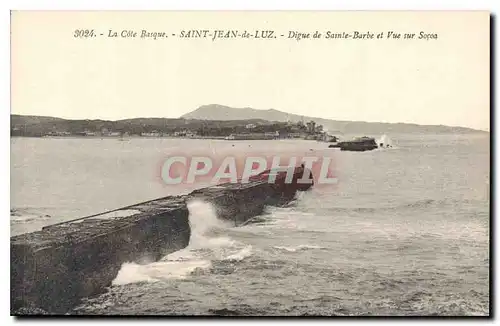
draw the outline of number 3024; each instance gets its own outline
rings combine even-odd
[[[74,37],[77,38],[81,38],[94,37],[95,35],[95,33],[93,29],[89,30],[90,29],[80,29],[74,31]]]

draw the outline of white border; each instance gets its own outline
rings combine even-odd
[[[18,0],[5,0],[0,2],[0,19],[3,27],[0,31],[0,44],[3,55],[0,78],[0,99],[5,116],[0,121],[4,135],[0,141],[2,153],[1,168],[4,177],[1,188],[1,211],[5,213],[3,220],[6,225],[2,228],[4,244],[1,248],[1,252],[5,267],[10,264],[9,257],[10,221],[7,212],[10,208],[10,59],[10,10],[486,10],[499,14],[499,0],[477,0],[473,1],[457,0],[438,1],[434,0],[413,0],[409,1],[385,0],[376,1],[372,0],[346,0],[338,1],[316,0],[302,1],[290,0],[286,1],[268,0],[237,1],[233,0],[199,0],[165,1],[161,3],[151,0],[132,1],[128,0],[91,0],[81,1],[59,0]],[[1,283],[2,305],[3,310],[1,316],[9,324],[16,322],[10,315],[10,270],[6,268],[2,275],[4,279]],[[123,322],[123,320],[83,320],[79,322],[94,326],[101,325],[107,322]],[[129,320],[133,324],[143,324],[145,320]],[[429,321],[421,320],[417,323],[434,324],[438,321]],[[265,321],[257,319],[257,322],[274,324],[276,320]],[[28,325],[42,322],[34,320],[23,322]],[[500,313],[497,297],[495,308],[496,314]],[[344,320],[331,320],[337,323],[345,324]],[[494,231],[498,235],[498,220]],[[498,32],[494,40],[498,45]],[[498,92],[498,83],[493,91]],[[175,320],[165,320],[164,322],[171,323]],[[53,320],[47,320],[46,323],[53,323]],[[492,202],[497,201],[497,195]],[[394,321],[398,324],[404,321]],[[494,148],[498,150],[498,143]],[[71,320],[59,320],[65,322]]]
[[[10,9],[27,10],[149,10],[490,10],[496,5],[494,0],[477,0],[473,1],[459,0],[413,0],[401,1],[385,0],[376,2],[372,0],[340,0],[336,1],[320,0],[299,1],[295,0],[282,1],[278,0],[255,0],[251,1],[217,0],[210,1],[202,0],[189,0],[179,1],[165,0],[160,3],[152,0],[139,1],[127,0],[109,0],[105,1],[95,0],[81,1],[55,0],[51,1],[47,0],[20,0],[11,2]]]

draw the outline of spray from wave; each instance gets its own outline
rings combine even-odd
[[[385,134],[378,138],[377,140],[377,144],[379,148],[390,148],[394,147],[393,144],[392,140],[386,135]]]
[[[320,246],[314,245],[299,245],[297,246],[275,246],[272,248],[289,252],[295,252],[304,250],[317,249],[325,249],[325,248]]]
[[[196,200],[188,203],[189,217],[189,221],[191,229],[191,237],[188,246],[185,248],[167,255],[159,261],[145,265],[133,263],[124,263],[112,285],[121,285],[140,282],[155,282],[170,279],[183,279],[197,272],[211,269],[213,261],[239,261],[251,255],[252,253],[252,247],[241,244],[228,237],[223,235],[225,231],[233,225],[219,219],[218,220],[214,207],[209,203]]]
[[[37,209],[33,208],[14,208],[10,210],[10,217],[11,223],[26,223],[31,222],[34,220],[49,220],[52,216],[44,212],[44,209],[40,208]]]

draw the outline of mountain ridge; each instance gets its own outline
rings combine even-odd
[[[208,120],[246,120],[250,118],[272,121],[286,122],[313,121],[324,126],[325,130],[333,132],[349,133],[354,132],[382,133],[389,132],[411,133],[418,132],[457,133],[483,133],[488,131],[459,126],[435,125],[425,125],[413,123],[406,123],[400,122],[396,123],[382,122],[351,121],[347,120],[337,120],[306,116],[289,113],[281,111],[275,109],[259,110],[248,107],[238,108],[217,104],[203,105],[192,111],[181,116],[181,118],[189,119]]]

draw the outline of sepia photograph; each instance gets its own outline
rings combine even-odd
[[[112,316],[315,317],[491,317],[491,145],[490,42],[493,18],[487,11],[45,11],[14,10],[10,12],[10,316]]]

